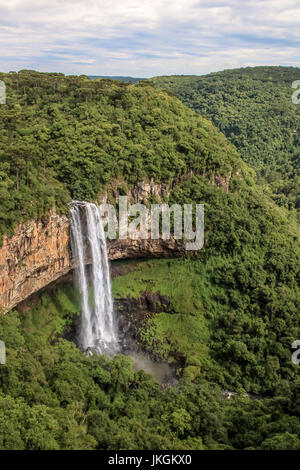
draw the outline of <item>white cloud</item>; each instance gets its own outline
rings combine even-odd
[[[141,76],[176,73],[193,73],[198,74],[236,66],[269,64],[300,65],[299,53],[300,35],[298,26],[300,17],[299,1],[287,0],[150,0],[11,0],[7,2],[0,0],[1,17],[0,22],[0,70],[6,71],[23,68],[35,68],[42,71],[59,71],[67,73],[109,74],[121,74]]]

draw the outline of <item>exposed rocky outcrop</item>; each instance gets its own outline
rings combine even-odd
[[[131,197],[134,202],[145,203],[152,197],[150,196],[155,196],[156,200],[159,202],[168,197],[170,192],[170,186],[166,184],[160,184],[156,183],[152,180],[149,182],[144,182],[138,183],[131,189],[130,194]]]
[[[160,203],[168,199],[171,189],[177,184],[179,180],[173,180],[172,184],[162,183],[157,183],[152,179],[149,181],[141,181],[136,183],[131,187],[124,186],[124,182],[116,180],[110,183],[106,190],[100,195],[97,201],[100,204],[118,200],[119,196],[126,194],[130,203],[142,203],[147,204],[154,196],[157,203]]]
[[[21,224],[16,228],[15,235],[9,238],[4,236],[3,244],[0,250],[0,312],[5,312],[11,309],[34,293],[66,274],[73,268],[70,250],[69,219],[65,216],[59,216],[53,210],[49,217],[46,221],[31,221],[25,224]],[[129,239],[123,240],[119,239],[108,242],[108,253],[111,260],[131,258],[147,258],[176,257],[185,255],[185,250],[183,242],[172,239],[168,240],[159,239],[154,241],[149,238],[145,240],[141,239],[135,240]],[[189,172],[182,177],[174,180],[170,185],[164,184],[158,184],[153,181],[136,183],[133,188],[128,188],[128,203],[146,203],[154,196],[157,202],[161,202],[167,199],[172,188],[181,181],[193,177],[193,172]],[[115,182],[98,198],[98,203],[104,203],[110,200],[117,200],[120,194],[119,187],[120,183]],[[227,178],[215,176],[214,183],[228,191],[230,179],[230,174]]]
[[[156,313],[165,312],[172,313],[172,310],[169,298],[158,291],[154,293],[150,291],[146,291],[141,293],[140,297],[136,298],[129,297],[121,299],[116,299],[115,301],[117,309],[121,313],[119,322],[122,322],[122,316],[125,322],[120,324],[120,331],[126,332],[130,326],[129,324],[133,316],[135,323],[133,326],[136,332],[143,324],[147,320]]]
[[[144,349],[140,339],[140,330],[147,321],[156,314],[162,312],[162,311],[172,313],[169,297],[163,295],[159,292],[153,293],[149,291],[141,293],[140,297],[136,298],[129,297],[115,300],[115,309],[118,313],[119,330],[122,343],[122,349],[125,351],[129,350],[137,352]]]
[[[20,224],[17,228],[14,236],[10,238],[4,237],[2,246],[0,250],[0,270],[1,274],[0,285],[0,307],[1,311],[7,311],[32,294],[69,271],[70,267],[69,236],[69,222],[67,217],[58,215],[52,212],[46,222],[40,221],[31,221],[25,224]]]
[[[70,250],[69,229],[69,219],[65,216],[60,216],[52,212],[47,222],[37,221],[31,221],[26,224],[21,224],[17,227],[15,235],[10,238],[4,237],[3,245],[0,249],[0,270],[1,274],[0,285],[0,311],[5,312],[11,309],[28,297],[67,273],[73,268]],[[118,239],[108,242],[109,259],[114,260],[118,259],[152,257],[150,258],[184,256],[184,247],[173,239],[169,240],[122,240]]]
[[[108,242],[108,251],[109,259],[114,260],[132,258],[145,258],[149,257],[153,258],[176,257],[184,256],[185,252],[185,249],[183,244],[171,238],[170,240],[165,240],[161,239],[155,240],[148,239],[132,240],[133,239],[123,240],[118,239]]]
[[[115,310],[118,315],[118,321],[120,338],[122,346],[122,350],[126,353],[147,353],[149,358],[154,361],[161,362],[160,356],[155,353],[153,347],[146,343],[141,334],[148,321],[157,314],[163,312],[171,314],[175,313],[168,296],[162,294],[158,291],[154,293],[150,291],[146,291],[141,293],[138,298],[128,297],[115,299],[114,304]],[[174,366],[182,368],[185,366],[185,357],[180,351],[170,351],[170,356],[173,356]]]

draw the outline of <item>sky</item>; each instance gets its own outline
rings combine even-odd
[[[62,72],[68,74],[107,75],[122,75],[140,77],[176,74],[202,74],[230,68],[260,65],[300,66],[300,0],[100,0],[0,0],[0,71],[4,72],[31,69],[47,72]]]

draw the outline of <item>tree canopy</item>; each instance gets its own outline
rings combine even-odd
[[[167,90],[196,112],[211,119],[221,132],[225,134],[236,147],[245,161],[256,170],[262,185],[268,184],[267,190],[277,204],[291,209],[296,208],[299,212],[300,206],[300,106],[292,103],[292,83],[300,77],[300,68],[286,67],[274,67],[262,66],[258,67],[227,70],[203,76],[178,76],[158,77],[150,80],[159,88]]]

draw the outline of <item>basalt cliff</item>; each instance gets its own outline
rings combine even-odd
[[[68,217],[59,215],[53,210],[45,221],[32,220],[27,223],[18,225],[13,236],[9,238],[4,236],[0,254],[0,312],[5,313],[36,292],[68,273],[73,267],[70,245],[70,222]],[[171,240],[132,239],[108,241],[108,252],[110,260],[142,258],[155,258],[184,256],[185,252],[184,245],[171,237]],[[129,192],[129,201],[133,203],[145,203],[154,194],[159,202],[168,197],[170,189],[169,185],[156,184],[152,181],[149,183],[141,182],[135,185]],[[214,183],[228,191],[230,176],[227,178],[215,177]],[[101,203],[108,203],[108,193],[104,193],[97,202]],[[110,194],[116,200],[120,194],[110,187]],[[188,174],[185,178],[190,178],[193,174]],[[86,259],[87,264],[91,261]]]
[[[70,246],[70,226],[68,218],[52,212],[46,221],[31,221],[25,224],[21,224],[16,228],[15,235],[9,238],[4,236],[3,244],[0,250],[0,311],[4,313],[11,309],[31,295],[69,272],[73,267]],[[180,256],[184,251],[182,245],[176,243],[174,239],[168,240],[153,240],[149,239],[143,240],[118,240],[108,241],[109,258],[113,260],[129,258]]]

